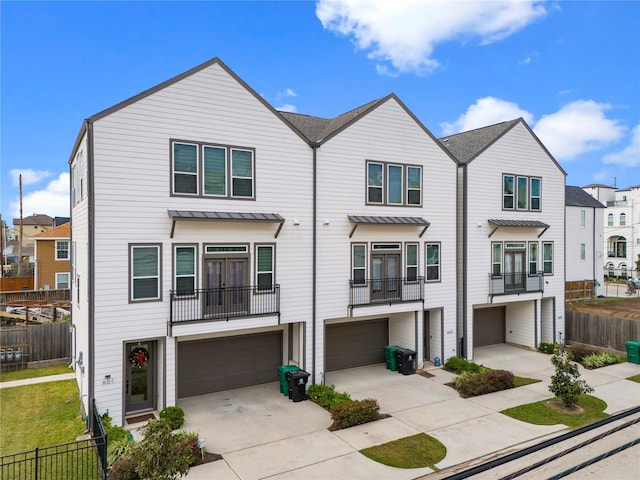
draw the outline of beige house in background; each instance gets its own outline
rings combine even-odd
[[[34,214],[23,218],[21,223],[20,218],[14,218],[13,223],[16,240],[20,241],[21,237],[20,233],[22,223],[22,245],[33,245],[35,241],[36,236],[54,227],[54,219],[48,215],[42,214]]]
[[[36,263],[34,285],[35,289],[39,290],[58,289],[68,289],[70,284],[70,273],[71,269],[70,258],[70,232],[71,226],[69,222],[59,226],[38,234],[34,236],[35,244],[35,248],[34,252]]]

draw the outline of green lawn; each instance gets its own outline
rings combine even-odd
[[[501,412],[506,415],[519,420],[538,425],[548,425],[563,424],[572,428],[576,428],[593,423],[609,416],[602,411],[607,407],[605,402],[595,397],[587,395],[581,395],[578,405],[584,410],[580,413],[575,413],[569,414],[560,412],[548,406],[545,401],[537,402],[523,405],[505,410]]]
[[[0,372],[0,382],[4,382],[45,376],[68,373],[73,373],[73,369],[69,368],[68,365],[56,365],[52,366],[42,367],[37,368]]]
[[[627,379],[635,382],[640,383],[640,374],[639,374],[627,378]]]
[[[75,379],[0,389],[0,455],[4,455],[73,441],[84,432],[86,425],[84,420],[80,418],[80,405],[78,389]]]
[[[380,445],[371,447],[361,450],[362,454],[373,460],[386,465],[399,468],[416,468],[429,467],[434,470],[440,470],[434,465],[443,460],[446,455],[446,447],[436,439],[423,433],[403,438]]]

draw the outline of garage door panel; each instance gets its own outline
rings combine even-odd
[[[331,371],[378,363],[384,363],[384,348],[388,343],[388,318],[370,321],[354,322],[339,324],[327,325],[325,329],[326,335],[325,343],[326,349],[326,371]]]
[[[198,395],[275,381],[277,381],[277,368],[282,362],[282,331],[267,333],[210,339],[178,343],[178,397]]]
[[[473,313],[473,331],[474,347],[504,343],[506,340],[505,333],[506,329],[505,312],[505,307],[493,307],[495,308],[475,309]]]

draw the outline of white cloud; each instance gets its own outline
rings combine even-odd
[[[532,114],[520,108],[517,104],[489,96],[479,99],[472,105],[456,120],[452,123],[441,123],[442,134],[446,136],[461,132],[470,130],[522,117],[528,124],[534,120]]]
[[[564,106],[557,112],[543,116],[537,123],[534,129],[535,132],[554,157],[559,160],[571,160],[584,153],[604,148],[620,140],[624,134],[625,128],[618,123],[618,121],[606,118],[605,112],[610,109],[610,105],[596,102],[592,100],[578,100]]]
[[[289,88],[285,92],[287,96],[293,97],[297,97],[297,94],[293,89]]]
[[[603,160],[605,164],[615,164],[626,167],[633,167],[640,166],[640,124],[633,128],[631,140],[628,146],[622,150],[618,152],[606,155]]]
[[[9,171],[9,173],[15,186],[19,186],[19,178],[22,174],[22,182],[23,186],[35,184],[46,178],[50,177],[52,173],[47,171],[28,169],[13,169]]]
[[[357,49],[367,51],[369,58],[383,63],[388,62],[399,72],[431,72],[440,65],[433,55],[435,47],[440,43],[453,40],[464,42],[472,41],[484,45],[501,40],[546,14],[541,1],[529,0],[513,1],[509,0],[481,1],[421,0],[319,0],[316,7],[316,14],[325,29],[351,38]],[[388,74],[388,70],[378,68],[379,73]]]
[[[69,216],[70,192],[70,179],[68,173],[61,173],[57,179],[53,180],[42,190],[38,190],[23,194],[23,216],[27,216],[35,213],[48,215],[52,217],[59,216]],[[20,213],[19,198],[9,204],[9,208],[13,218],[18,218]]]
[[[297,110],[295,105],[289,104],[284,104],[275,108],[276,110],[281,111],[295,113]]]

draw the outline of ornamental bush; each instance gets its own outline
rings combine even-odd
[[[354,426],[378,420],[379,416],[379,405],[377,401],[373,399],[367,399],[360,401],[358,400],[341,403],[331,408],[330,412],[333,422],[332,429],[337,430]]]
[[[598,352],[597,350],[591,347],[585,345],[577,344],[572,344],[568,349],[568,353],[571,359],[576,362],[582,362],[583,358]]]
[[[585,367],[589,369],[593,369],[598,368],[617,363],[617,357],[613,354],[606,352],[601,352],[595,353],[582,358],[582,363]]]
[[[461,357],[450,357],[446,362],[444,366],[446,370],[448,370],[457,373],[469,372],[470,373],[478,373],[482,371],[484,367]]]
[[[541,342],[539,346],[539,350],[544,353],[549,354],[553,354],[555,350],[556,344],[554,343],[545,342]]]
[[[167,420],[173,431],[181,427],[184,423],[184,411],[181,407],[177,406],[169,406],[161,410],[159,414],[160,418]]]
[[[309,386],[307,390],[307,394],[310,400],[319,405],[327,410],[329,410],[339,404],[352,401],[351,397],[347,393],[341,392],[335,392],[335,385],[323,385],[315,384]]]
[[[486,370],[478,373],[464,372],[454,378],[454,385],[457,391],[462,395],[466,397],[476,396],[512,388],[514,387],[514,376],[512,372],[501,370]]]
[[[551,382],[549,389],[554,395],[560,399],[565,407],[569,408],[574,407],[577,403],[581,394],[593,392],[593,388],[588,385],[584,380],[580,379],[580,375],[577,364],[571,361],[569,354],[564,348],[558,347],[552,357],[551,360],[556,372],[551,378]]]

